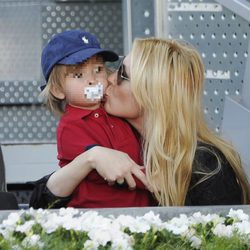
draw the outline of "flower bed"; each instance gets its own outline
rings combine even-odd
[[[236,210],[231,209],[227,216],[221,216],[217,214],[210,214],[204,215],[199,212],[194,213],[189,216],[182,214],[167,221],[163,222],[158,215],[156,215],[151,211],[142,216],[133,217],[129,215],[111,216],[105,217],[94,211],[83,212],[76,209],[69,208],[56,211],[48,210],[29,210],[12,213],[0,224],[0,249],[32,250],[45,249],[102,249],[127,249],[188,249],[250,249],[250,223],[249,216],[240,209]]]

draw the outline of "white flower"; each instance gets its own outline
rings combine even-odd
[[[42,224],[47,218],[47,216],[52,212],[49,210],[45,210],[41,209],[35,210],[32,208],[30,208],[30,209],[27,213],[32,216],[35,221],[40,224]]]
[[[182,225],[176,225],[169,223],[165,223],[164,226],[165,229],[171,232],[176,235],[181,235],[186,234],[189,229],[188,225],[184,224]]]
[[[113,247],[113,244],[117,246],[120,245],[130,245],[129,241],[131,241],[130,237],[122,231],[119,228],[117,223],[107,223],[107,220],[106,223],[100,224],[96,224],[89,230],[88,235],[91,240],[96,242],[100,245],[105,246],[110,241]]]
[[[234,223],[233,226],[237,231],[239,234],[248,235],[250,236],[250,222],[248,221],[241,221],[243,222]]]
[[[105,218],[97,213],[96,211],[87,211],[89,212],[82,213],[81,212],[80,217],[78,217],[81,228],[81,231],[86,231],[86,232],[93,229],[93,228],[98,227],[101,225],[104,227],[109,227],[112,220],[107,218]]]
[[[124,238],[119,238],[115,239],[112,243],[112,249],[115,250],[132,250],[133,248],[132,249],[133,242],[133,238],[128,236],[129,235],[124,235]]]
[[[45,231],[45,232],[49,234],[57,230],[62,225],[64,221],[63,221],[62,217],[59,216],[55,213],[50,213],[52,214],[48,214],[48,216],[41,220],[40,223],[41,225]]]
[[[81,221],[77,218],[65,218],[64,223],[63,221],[62,227],[66,229],[66,230],[70,230],[72,229],[78,231],[82,231],[82,225]]]
[[[145,220],[141,217],[134,218],[134,217],[127,215],[121,215],[117,217],[114,222],[115,223],[119,224],[121,229],[123,230],[126,228],[128,228],[131,232],[136,233],[144,233],[150,229],[150,225],[149,225],[148,221]]]
[[[17,223],[21,218],[19,213],[13,212],[14,213],[10,213],[7,219],[3,220],[2,225],[5,227],[11,227],[16,226]]]
[[[112,249],[131,249],[134,242],[133,238],[134,237],[130,236],[122,231],[114,229],[114,230],[110,231],[112,232]]]
[[[201,245],[202,241],[200,238],[194,235],[193,236],[189,238],[189,240],[191,243],[191,247],[196,248],[194,249],[199,249]]]
[[[179,217],[175,217],[168,221],[164,223],[163,222],[161,227],[164,228],[169,231],[176,235],[185,235],[187,232],[189,228],[190,222],[187,216],[188,215],[182,214],[181,213]]]
[[[59,215],[62,216],[72,216],[72,217],[78,214],[79,212],[79,210],[71,207],[67,208],[60,208],[59,211]]]
[[[188,215],[182,214],[181,213],[179,217],[175,217],[168,221],[167,224],[169,224],[176,227],[180,228],[184,226],[188,226],[190,225],[190,221],[188,217],[186,216]]]
[[[12,250],[22,250],[21,246],[17,245],[13,245],[12,248]]]
[[[89,250],[97,250],[99,246],[100,245],[96,242],[91,240],[87,240],[84,244],[84,249]]]
[[[110,245],[111,250],[132,250],[135,243],[135,239],[133,235],[129,235],[123,231],[127,228],[133,233],[145,233],[152,228],[155,231],[165,229],[176,235],[181,235],[180,240],[184,239],[188,240],[193,248],[198,249],[202,246],[204,236],[197,228],[199,223],[203,227],[212,222],[207,229],[213,226],[211,229],[215,236],[220,237],[230,237],[239,234],[239,240],[246,239],[247,245],[250,238],[250,225],[249,216],[245,214],[242,210],[233,210],[231,209],[228,216],[232,219],[232,225],[225,225],[225,217],[212,214],[202,215],[199,211],[189,216],[182,214],[166,222],[162,222],[159,215],[156,215],[151,211],[142,216],[135,217],[127,215],[121,215],[116,218],[113,216],[105,217],[92,210],[86,212],[71,208],[56,210],[37,210],[31,209],[24,212],[23,210],[18,213],[10,213],[7,219],[0,224],[0,233],[4,238],[10,242],[12,249],[20,250],[29,248],[42,249],[46,248],[46,243],[41,242],[40,236],[32,233],[32,226],[37,223],[44,229],[45,233],[50,234],[53,238],[53,232],[62,226],[65,230],[85,231],[89,238],[82,247],[87,250],[98,250],[98,248]],[[19,232],[27,234],[19,247],[15,241],[16,234],[13,232]]]
[[[140,217],[144,220],[150,225],[156,228],[161,228],[162,224],[162,220],[160,219],[160,215],[158,214],[156,215],[151,211],[147,213],[142,217]]]
[[[242,221],[247,220],[245,221],[249,220],[249,216],[248,215],[244,213],[242,209],[235,210],[231,208],[228,215],[230,217],[237,220]]]
[[[111,241],[111,237],[112,239],[110,232],[107,230],[99,229],[98,228],[91,230],[88,234],[89,238],[96,242],[100,245],[104,246],[108,243],[107,242]]]
[[[199,249],[202,243],[202,241],[196,234],[195,236],[196,232],[193,228],[191,228],[185,232],[186,233],[182,235],[185,237],[190,243],[191,241],[191,246],[196,249]]]
[[[168,223],[176,226],[182,226],[184,224],[189,225],[190,223],[189,224],[189,220],[187,216],[188,215],[182,214],[181,213],[179,217],[175,217],[168,221]]]
[[[16,231],[18,231],[24,233],[28,233],[32,227],[35,223],[35,221],[31,220],[30,221],[26,221],[24,224],[20,225],[17,226],[15,230]]]
[[[232,225],[217,224],[213,230],[212,230],[214,234],[220,237],[226,237],[228,238],[232,236],[233,234],[233,229]]]
[[[10,240],[12,236],[12,231],[15,229],[5,228],[4,229],[0,229],[0,233],[6,240]]]
[[[216,225],[218,223],[224,221],[224,219],[221,220],[221,217],[216,214],[211,214],[203,215],[199,212],[194,213],[191,217],[190,215],[189,221],[190,219],[190,224],[197,224],[202,223],[200,224],[204,225],[210,222],[215,222]]]
[[[34,235],[28,236],[22,241],[22,245],[27,248],[32,247],[38,246],[37,247],[41,248],[43,247],[43,243],[41,242],[40,241],[40,236],[35,234]]]

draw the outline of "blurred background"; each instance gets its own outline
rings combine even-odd
[[[206,79],[204,93],[204,111],[208,124],[213,130],[232,142],[240,153],[249,178],[250,176],[250,62],[249,58],[250,44],[250,0],[122,0],[32,0],[0,0],[0,142],[2,150],[0,157],[0,176],[1,190],[7,190],[15,193],[20,203],[27,203],[32,187],[28,182],[39,178],[55,170],[57,166],[55,136],[58,119],[43,107],[38,96],[40,92],[39,86],[43,84],[43,80],[40,64],[40,58],[42,49],[52,36],[65,30],[80,28],[95,34],[99,39],[103,47],[111,49],[122,55],[127,54],[135,37],[149,37],[153,36],[185,40],[198,49],[206,67]]]

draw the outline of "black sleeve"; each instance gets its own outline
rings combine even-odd
[[[237,181],[236,176],[232,168],[229,163],[223,155],[219,152],[214,151],[220,159],[221,163],[221,168],[218,173],[217,173],[205,180],[201,181],[204,175],[200,174],[196,171],[198,166],[199,171],[201,168],[207,172],[217,169],[218,165],[218,160],[215,154],[211,152],[205,151],[200,151],[195,155],[194,171],[192,175],[190,186],[186,199],[185,205],[193,206],[206,205],[237,205],[242,204],[242,192],[240,187]]]
[[[57,208],[66,207],[68,203],[71,199],[71,196],[64,197],[60,197],[56,196],[48,189],[46,185],[49,178],[53,173],[52,174],[44,176],[44,177],[34,182],[30,183],[34,185],[34,188],[30,199],[29,206],[30,207],[32,207],[36,209],[41,208],[47,209],[48,208]]]

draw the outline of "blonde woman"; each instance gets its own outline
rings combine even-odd
[[[239,156],[230,144],[223,140],[209,129],[204,119],[202,105],[202,98],[204,78],[204,67],[199,54],[194,48],[173,40],[149,38],[135,40],[131,53],[125,58],[121,72],[126,77],[120,82],[118,73],[118,81],[108,89],[105,107],[110,114],[124,117],[122,109],[124,97],[126,90],[134,104],[134,113],[137,109],[138,117],[125,117],[140,133],[144,140],[144,163],[148,180],[152,187],[156,198],[160,205],[169,206],[195,205],[246,204],[249,200],[249,186],[246,175],[243,170]]]
[[[105,108],[108,113],[124,118],[140,133],[143,143],[144,164],[146,171],[146,176],[157,203],[162,206],[205,205],[219,205],[248,204],[250,195],[249,183],[243,170],[239,156],[230,144],[223,140],[208,128],[204,119],[202,105],[202,98],[204,79],[204,67],[200,56],[195,49],[177,41],[153,38],[135,39],[131,52],[123,61],[117,71],[109,76],[110,86],[106,89]],[[124,153],[106,148],[97,146],[79,156],[66,168],[56,172],[51,176],[46,185],[50,192],[62,197],[70,194],[69,189],[60,184],[65,182],[68,173],[73,174],[78,170],[78,179],[84,179],[86,174],[80,174],[85,169],[96,169],[103,178],[114,181],[118,179],[124,179],[130,187],[134,187],[135,183],[132,178],[134,173],[138,178],[146,178],[135,174],[140,167],[135,163]]]

